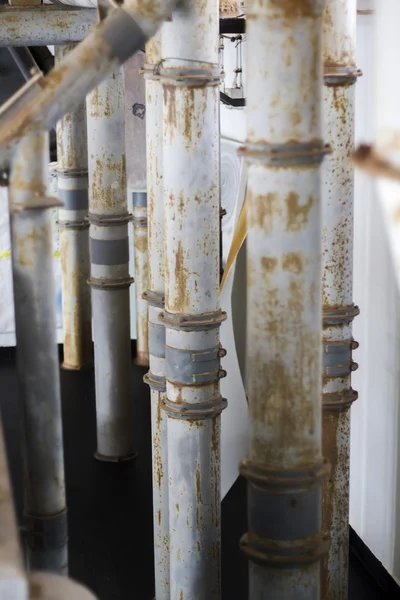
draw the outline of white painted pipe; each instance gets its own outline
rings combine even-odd
[[[29,564],[32,569],[56,571],[65,573],[67,569],[67,523],[64,473],[61,398],[58,353],[56,338],[56,325],[52,246],[52,208],[59,205],[59,201],[47,196],[49,152],[48,133],[33,133],[21,141],[12,168],[9,191],[15,319],[17,348],[17,370],[20,387],[20,399],[22,407],[24,440],[24,511],[28,524],[27,542]]]
[[[11,7],[3,4],[0,8],[0,46],[28,46],[55,45],[79,42],[87,36],[97,21],[97,11],[92,9],[72,8],[45,5],[36,7],[28,6]]]
[[[321,481],[326,471],[322,458],[321,429],[321,162],[326,151],[322,141],[322,16],[324,1],[284,2],[251,0],[247,5],[247,138],[243,153],[248,162],[247,205],[247,341],[246,373],[249,406],[250,438],[248,458],[241,463],[241,471],[248,481],[248,511],[249,533],[242,538],[241,546],[250,561],[249,600],[318,600],[320,596],[320,560],[328,548],[322,534]]]
[[[354,146],[354,117],[355,83],[359,72],[356,66],[356,0],[327,0],[324,17],[324,138],[331,146],[332,152],[323,165],[323,210],[322,233],[323,278],[322,283],[323,327],[323,452],[331,467],[330,478],[325,480],[323,488],[323,529],[331,544],[328,555],[322,560],[322,597],[327,600],[346,600],[348,592],[349,518],[350,407],[358,394],[351,388],[351,373],[357,366],[352,360],[352,350],[358,346],[352,337],[352,321],[359,311],[353,303],[353,235],[354,178],[352,166],[349,159]]]
[[[68,114],[57,123],[58,197],[65,204],[59,212],[62,294],[62,304],[64,343],[64,368],[74,370],[90,367],[93,363],[93,351],[92,346],[90,289],[87,283],[90,271],[88,223],[87,219],[88,207],[88,165],[86,111],[86,105],[85,101]],[[55,56],[57,63],[72,50],[74,46],[55,46]]]
[[[163,87],[163,177],[165,212],[165,312],[161,319],[166,327],[166,379],[167,397],[164,408],[168,415],[168,463],[170,542],[170,598],[195,598],[199,600],[218,600],[221,593],[220,562],[220,431],[221,413],[227,403],[219,394],[220,364],[219,326],[226,316],[219,308],[219,223],[220,178],[219,99],[220,69],[218,62],[219,6],[217,0],[195,0],[188,15],[174,15],[172,22],[164,24],[162,46],[163,63],[159,70]]]
[[[166,397],[165,368],[165,328],[158,318],[164,309],[164,288],[165,284],[164,253],[165,236],[164,228],[163,163],[163,94],[156,68],[161,59],[161,42],[163,29],[147,43],[145,72],[146,88],[147,173],[148,209],[148,277],[149,289],[145,296],[148,302],[149,364],[150,370],[146,377],[151,393],[152,446],[153,482],[154,571],[155,575],[155,599],[160,600],[170,600],[170,583],[168,479],[167,416],[163,408]]]
[[[95,456],[100,460],[113,461],[127,460],[134,457],[131,370],[130,312],[129,289],[132,279],[129,274],[129,251],[128,224],[131,218],[127,209],[125,147],[125,119],[123,73],[119,69],[91,92],[87,99],[87,115],[88,139],[90,248],[93,327],[97,425],[97,451]]]

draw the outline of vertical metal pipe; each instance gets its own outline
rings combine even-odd
[[[24,510],[28,523],[28,558],[31,569],[65,572],[67,568],[67,520],[64,475],[62,423],[58,356],[56,337],[55,296],[53,276],[52,235],[52,207],[59,204],[58,200],[47,197],[49,150],[47,133],[34,133],[21,140],[12,166],[9,191],[14,296],[17,351],[17,366],[20,399],[22,408],[24,440],[24,487],[25,493]]]
[[[97,451],[95,455],[99,460],[114,461],[127,460],[134,457],[131,370],[130,314],[129,287],[133,280],[129,274],[129,252],[128,225],[130,218],[127,208],[125,150],[123,73],[120,69],[110,76],[87,97],[87,114],[88,136],[90,248],[93,327],[97,424]]]
[[[136,363],[143,366],[149,366],[148,345],[148,304],[142,295],[148,290],[148,252],[147,229],[146,157],[146,117],[145,82],[142,71],[144,63],[144,53],[140,52],[124,64],[125,82],[126,116],[127,187],[132,199],[134,250],[134,265],[136,308]]]
[[[64,205],[59,214],[62,291],[62,303],[64,342],[64,358],[63,367],[67,369],[81,369],[93,365],[93,351],[92,346],[90,289],[87,283],[90,271],[88,223],[87,219],[88,207],[88,174],[86,106],[84,101],[72,112],[68,113],[57,123],[58,195]],[[73,45],[55,46],[55,58],[58,63],[73,49]]]
[[[164,291],[165,281],[164,258],[164,207],[163,184],[163,103],[162,88],[156,68],[161,59],[162,30],[146,44],[146,64],[144,69],[146,84],[147,178],[148,213],[148,275],[149,289],[145,295],[148,302],[148,337],[150,370],[145,378],[151,389],[152,449],[153,465],[153,516],[154,538],[155,600],[170,600],[169,545],[168,467],[167,430],[167,415],[162,408],[166,399],[165,366],[165,328],[158,318],[164,309]]]
[[[250,429],[249,456],[241,464],[241,473],[248,479],[248,512],[249,532],[241,539],[241,547],[249,559],[250,578],[249,600],[316,600],[320,598],[320,561],[327,549],[322,533],[322,480],[327,470],[322,458],[321,435],[321,164],[326,150],[322,141],[321,99],[322,91],[322,24],[323,0],[276,1],[268,0],[262,3],[251,0],[247,10],[248,77],[247,140],[242,152],[248,162],[247,205],[248,238],[247,243],[247,370]]]
[[[360,311],[353,303],[353,218],[354,184],[353,169],[349,159],[354,143],[354,85],[359,74],[355,64],[356,38],[356,0],[327,0],[324,16],[324,126],[325,138],[332,146],[332,153],[323,166],[323,218],[322,222],[323,274],[322,293],[323,313],[323,454],[331,465],[330,477],[325,480],[323,488],[323,532],[331,541],[329,554],[323,558],[321,579],[323,600],[346,600],[348,595],[349,514],[350,407],[358,395],[351,387],[351,373],[357,366],[352,360],[352,351],[359,345],[352,339],[352,320]]]
[[[163,87],[163,176],[165,211],[165,311],[161,318],[166,327],[166,398],[163,409],[167,412],[170,545],[170,596],[174,599],[218,600],[221,592],[220,565],[220,416],[227,403],[219,393],[220,361],[219,326],[226,316],[219,308],[219,202],[220,196],[219,141],[219,99],[220,69],[218,59],[219,6],[217,0],[195,0],[188,15],[174,15],[172,22],[165,24],[163,32],[163,63],[159,70]]]

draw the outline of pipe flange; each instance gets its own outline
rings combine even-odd
[[[360,310],[358,306],[353,304],[348,306],[332,307],[323,307],[322,317],[323,321],[323,328],[334,326],[339,326],[349,324],[354,320],[354,318],[360,314]]]
[[[134,278],[130,277],[118,279],[99,279],[91,277],[86,281],[90,286],[95,289],[100,289],[106,291],[117,291],[121,289],[128,288],[134,282]]]
[[[190,420],[199,420],[212,419],[215,417],[220,415],[227,406],[227,400],[217,394],[211,402],[198,403],[194,404],[184,403],[177,403],[169,401],[166,397],[162,404],[162,409],[165,410],[169,417],[177,419]]]
[[[208,313],[200,315],[186,315],[170,313],[167,311],[160,313],[159,320],[168,328],[177,330],[194,331],[200,331],[217,328],[227,319],[227,314],[219,309],[212,313]]]
[[[88,214],[87,219],[89,223],[94,225],[107,227],[108,226],[112,226],[125,225],[129,223],[132,219],[132,215],[128,212],[120,215],[98,215],[91,213]]]
[[[329,393],[323,393],[322,398],[322,406],[323,410],[328,412],[335,411],[341,412],[346,410],[350,408],[353,403],[358,399],[358,392],[350,388],[342,391]]]
[[[330,466],[325,460],[319,463],[306,467],[302,467],[295,469],[274,469],[255,463],[248,459],[245,459],[240,462],[239,469],[240,474],[243,476],[252,484],[262,488],[281,493],[290,493],[294,490],[305,489],[309,490],[320,486],[323,479],[327,477],[330,471]]]

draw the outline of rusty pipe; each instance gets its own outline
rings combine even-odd
[[[107,76],[116,70],[154,35],[164,20],[170,16],[181,0],[127,0],[122,7],[114,10],[100,23],[94,27],[86,38],[71,52],[45,77],[39,77],[25,84],[0,110],[0,170],[7,170],[18,140],[33,130],[49,130],[72,108],[84,100],[85,96]]]
[[[323,483],[323,528],[325,536],[331,540],[329,552],[322,560],[321,586],[322,597],[327,600],[346,600],[348,593],[350,432],[350,406],[358,396],[351,386],[351,373],[357,366],[352,359],[352,350],[358,346],[352,337],[352,321],[360,311],[353,303],[353,231],[354,179],[353,168],[349,159],[354,143],[354,119],[355,83],[360,73],[356,66],[356,0],[327,0],[324,15],[324,134],[332,149],[332,153],[323,164],[323,204],[322,237],[323,274],[322,285],[323,321],[323,393],[322,397],[323,419],[323,452],[331,467],[330,476]]]
[[[131,218],[127,204],[125,146],[125,116],[123,74],[121,69],[115,72],[89,94],[87,102],[89,189],[90,252],[91,270],[90,282],[92,303],[97,425],[97,451],[95,455],[99,460],[114,461],[128,460],[134,457],[131,370],[130,311],[129,288],[133,280],[129,273],[129,251],[128,224]]]
[[[166,328],[166,397],[163,408],[167,414],[170,545],[170,597],[218,600],[221,593],[220,562],[220,433],[221,413],[227,402],[221,397],[219,381],[224,374],[220,366],[220,360],[224,353],[219,342],[219,328],[226,315],[219,307],[219,226],[220,174],[219,103],[220,67],[218,63],[219,3],[215,0],[194,0],[190,15],[177,15],[163,27],[162,50],[163,62],[158,71],[163,91],[163,176],[165,223],[165,311],[160,317]]]
[[[240,471],[248,479],[248,512],[249,532],[241,539],[241,547],[249,560],[249,600],[318,600],[320,596],[320,562],[327,549],[322,530],[322,480],[326,473],[321,444],[321,208],[321,164],[327,151],[322,140],[321,97],[322,89],[322,24],[323,0],[303,0],[296,2],[269,0],[262,3],[252,0],[247,7],[247,56],[248,88],[246,145],[241,151],[248,161],[247,206],[247,266],[248,280],[247,303],[247,370],[250,431],[249,455],[241,464]]]
[[[34,133],[21,141],[12,166],[9,191],[15,319],[17,347],[17,367],[20,401],[22,406],[24,441],[24,511],[27,522],[28,561],[33,569],[67,572],[67,520],[64,475],[62,423],[58,354],[56,338],[55,294],[53,277],[52,236],[52,208],[60,204],[58,200],[47,196],[49,152],[48,133]]]
[[[144,296],[148,303],[148,325],[149,371],[144,379],[150,387],[151,399],[153,496],[154,562],[155,584],[155,596],[157,600],[170,600],[169,541],[168,469],[167,428],[167,415],[162,408],[166,398],[165,365],[165,328],[159,317],[165,307],[164,299],[165,281],[164,256],[165,233],[164,228],[163,165],[163,104],[162,87],[156,69],[162,58],[161,49],[163,27],[146,45],[146,61],[144,73],[146,83],[147,181],[148,221],[148,279],[149,289]]]
[[[90,271],[88,223],[87,219],[88,207],[88,162],[87,149],[86,106],[84,101],[72,112],[68,113],[57,124],[57,156],[58,196],[64,205],[59,213],[62,295],[62,305],[64,340],[64,358],[63,367],[67,369],[81,369],[93,365],[93,356],[91,326],[91,310],[90,289],[87,283]],[[72,50],[74,46],[55,46],[55,57],[57,63]]]

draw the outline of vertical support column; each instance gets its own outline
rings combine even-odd
[[[163,62],[160,72],[163,89],[163,137],[164,141],[163,170],[166,233],[165,284],[165,311],[161,318],[166,327],[166,398],[164,408],[168,416],[168,455],[171,598],[195,598],[199,600],[218,600],[221,592],[220,566],[220,416],[227,403],[219,394],[220,358],[223,353],[219,343],[219,326],[226,316],[219,308],[219,218],[220,181],[219,98],[220,70],[218,59],[219,7],[217,0],[194,0],[189,15],[174,15],[172,22],[163,26]]]
[[[131,377],[131,355],[129,287],[133,280],[129,274],[129,252],[128,225],[130,218],[127,208],[125,150],[123,74],[120,69],[112,74],[87,97],[88,149],[89,161],[89,207],[91,275],[94,350],[97,424],[97,451],[95,455],[99,460],[117,462],[135,457],[133,445],[133,407]]]
[[[147,192],[141,191],[132,192],[133,212],[134,248],[135,281],[136,287],[136,307],[137,329],[137,354],[136,363],[143,366],[149,365],[148,336],[148,304],[146,300],[143,296],[147,290],[148,286],[148,238],[147,215]]]
[[[249,600],[320,600],[320,561],[328,549],[322,533],[322,480],[327,470],[322,458],[321,427],[321,163],[327,150],[322,141],[321,99],[322,89],[322,24],[323,0],[303,0],[299,2],[268,0],[262,3],[252,0],[247,6],[248,26],[248,61],[247,143],[242,152],[248,161],[247,210],[248,235],[247,244],[248,293],[247,298],[247,368],[250,432],[249,456],[241,464],[241,473],[248,479],[248,512],[249,532],[241,539],[241,547],[249,559],[250,579]]]
[[[146,86],[147,175],[148,205],[148,273],[149,289],[144,297],[148,300],[148,334],[150,370],[145,379],[151,389],[152,450],[153,464],[153,515],[154,537],[155,600],[170,600],[169,543],[168,469],[167,432],[167,415],[162,408],[166,398],[165,367],[165,328],[158,318],[164,309],[165,296],[164,241],[163,152],[163,101],[162,88],[156,68],[161,59],[161,47],[162,30],[147,43],[145,72]]]
[[[62,423],[58,356],[56,337],[55,296],[53,276],[52,235],[52,208],[59,204],[58,200],[46,196],[49,166],[48,133],[33,133],[20,142],[12,167],[9,192],[11,228],[12,256],[19,392],[22,409],[24,441],[24,510],[28,523],[27,546],[30,569],[57,571],[63,573],[67,571],[67,520],[64,475]]]
[[[93,354],[91,328],[91,310],[90,289],[87,282],[90,271],[88,222],[86,218],[88,211],[88,173],[86,107],[84,102],[57,123],[58,191],[59,199],[65,204],[59,213],[62,290],[62,304],[64,339],[64,368],[73,370],[93,366]],[[55,46],[55,57],[57,64],[73,49],[75,45]]]
[[[353,303],[353,221],[354,181],[353,168],[349,160],[354,144],[354,119],[355,83],[359,73],[355,64],[356,36],[356,0],[327,0],[324,16],[324,123],[326,140],[332,145],[332,154],[324,164],[323,173],[323,221],[322,226],[323,264],[323,282],[322,287],[323,313],[323,454],[331,465],[330,477],[323,484],[323,533],[332,540],[329,552],[322,562],[322,597],[326,600],[346,600],[348,596],[349,508],[350,432],[350,407],[358,395],[351,387],[351,373],[357,366],[352,360],[352,351],[359,345],[352,339],[352,321],[360,311]]]

